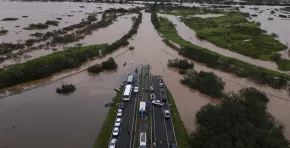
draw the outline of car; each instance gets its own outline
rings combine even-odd
[[[118,109],[117,113],[117,117],[121,117],[122,115],[122,109]]]
[[[163,93],[165,92],[164,88],[160,88],[160,92]]]
[[[119,127],[114,127],[112,133],[113,136],[118,136],[119,132]]]
[[[164,86],[164,85],[161,81],[159,84],[160,89],[161,88],[165,87]]]
[[[120,127],[122,122],[122,119],[121,118],[117,118],[114,125],[116,127]]]
[[[154,93],[151,93],[151,99],[154,100],[156,99],[156,97]]]
[[[167,102],[167,98],[164,96],[162,96],[162,102]]]
[[[177,144],[175,143],[171,143],[171,144],[170,148],[177,148]]]
[[[112,138],[109,144],[108,148],[116,148],[117,143],[117,139],[116,138]]]
[[[160,106],[163,106],[165,104],[159,100],[154,100],[153,99],[152,104]]]
[[[124,109],[125,107],[124,102],[120,102],[119,105],[119,109]]]
[[[170,118],[170,114],[169,110],[164,110],[164,114],[165,118]]]
[[[138,89],[140,89],[138,87],[134,87],[134,93],[138,93]]]

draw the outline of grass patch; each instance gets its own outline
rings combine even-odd
[[[257,24],[252,22],[248,22],[246,18],[242,15],[237,13],[228,13],[227,15],[219,17],[205,18],[200,18],[196,17],[192,18],[184,18],[184,23],[188,26],[196,31],[198,38],[210,41],[212,43],[220,47],[226,48],[232,51],[254,58],[264,60],[272,60],[271,57],[278,51],[284,50],[287,47],[281,43],[270,35],[265,34],[265,31],[259,28]]]
[[[108,112],[105,120],[99,133],[94,145],[94,148],[104,148],[108,147],[112,131],[114,126],[114,122],[116,118],[116,114],[118,109],[118,107],[117,103],[119,103],[121,99],[123,91],[123,86],[118,93],[117,91],[117,93],[114,100],[113,99],[113,104],[110,108]]]
[[[2,19],[2,21],[15,21],[19,19],[17,18],[6,18]]]
[[[168,89],[166,87],[167,93],[169,104],[173,105],[170,108],[171,112],[171,116],[174,126],[175,133],[177,142],[179,148],[189,148],[191,144],[190,143],[190,139],[185,127],[184,126],[183,122],[180,116],[172,95]]]
[[[162,35],[162,37],[172,41],[180,45],[181,46],[186,47],[186,46],[194,48],[195,50],[203,52],[205,54],[216,57],[223,62],[237,66],[246,70],[247,70],[252,73],[256,73],[264,75],[264,74],[273,77],[279,77],[288,80],[290,80],[290,76],[289,75],[274,71],[263,68],[253,65],[249,64],[233,58],[226,57],[217,53],[211,51],[207,49],[194,45],[180,37],[177,32],[173,24],[166,18],[160,18],[160,22],[161,26],[158,30]],[[192,55],[188,55],[188,56],[190,59]],[[237,75],[237,76],[244,77],[246,76]],[[211,63],[213,62],[215,61],[211,61]]]
[[[221,10],[213,9],[215,10],[206,9],[194,8],[190,8],[192,9],[187,9],[171,10],[161,10],[159,11],[160,13],[173,15],[180,16],[196,15],[199,14],[208,14],[210,13],[215,14],[226,13]]]
[[[282,59],[278,60],[277,62],[279,70],[288,71],[290,71],[290,60]]]

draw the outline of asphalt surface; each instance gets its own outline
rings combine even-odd
[[[139,99],[138,103],[142,102],[140,101],[145,101],[147,104],[150,100],[149,99],[149,94],[147,90],[149,89],[149,71],[147,66],[142,66],[141,85],[140,84],[141,91],[139,93]],[[142,118],[138,115],[138,129],[137,135],[138,133],[137,145],[139,145],[139,136],[141,132],[145,132],[146,133],[147,141],[147,145],[149,145],[149,141],[148,139],[150,138],[149,131],[150,126],[149,125],[149,120],[148,113],[149,109],[146,110],[147,113],[145,118]],[[139,115],[139,107],[138,109],[138,113]]]
[[[152,129],[153,133],[152,138],[156,145],[156,148],[169,148],[172,143],[176,143],[176,141],[173,124],[171,118],[167,119],[165,119],[164,112],[164,110],[169,110],[168,99],[161,108],[161,106],[153,105],[152,108],[152,114],[153,118],[152,123]],[[159,87],[159,82],[158,77],[152,76],[151,79],[153,87],[155,91],[155,95],[156,99],[162,101],[162,96],[166,98],[167,98],[166,91],[164,88],[162,92],[160,88]]]
[[[132,135],[136,119],[135,118],[135,114],[139,112],[137,110],[136,112],[137,106],[138,94],[135,94],[132,89],[130,100],[124,102],[125,106],[125,109],[123,110],[122,121],[121,129],[118,138],[118,143],[117,147],[120,148],[129,148],[133,147],[134,137],[134,135]],[[134,87],[138,86],[139,80],[139,74],[135,74],[134,76],[133,87]]]

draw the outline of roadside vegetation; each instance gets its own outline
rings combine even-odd
[[[0,36],[7,34],[9,31],[4,29],[1,29],[0,32]]]
[[[212,148],[220,147],[227,148],[243,148],[247,147],[264,148],[268,147],[285,148],[289,148],[289,142],[283,134],[283,125],[276,120],[271,114],[267,112],[267,103],[270,99],[264,93],[254,88],[245,88],[236,93],[229,93],[223,98],[219,104],[208,104],[202,107],[196,114],[196,118],[198,125],[196,131],[191,134],[191,143],[193,148],[199,148],[203,147]]]
[[[184,48],[179,49],[179,54],[186,57],[201,63],[205,64],[209,67],[221,70],[222,71],[234,74],[239,77],[243,77],[248,79],[256,83],[261,84],[265,84],[278,89],[287,86],[287,80],[290,80],[290,76],[285,74],[270,70],[246,63],[233,58],[229,58],[201,47],[194,45],[189,42],[185,41],[184,39],[179,36],[173,24],[168,19],[164,18],[160,18],[160,22],[161,26],[158,30],[162,35],[165,39],[170,40],[178,44]]]
[[[191,62],[189,62],[185,59],[179,59],[175,58],[177,59],[172,59],[168,60],[167,66],[169,67],[173,67],[184,70],[193,68],[194,66],[195,65]]]
[[[4,18],[0,21],[14,21],[18,20],[18,18]]]
[[[253,58],[264,60],[273,60],[273,58],[277,53],[279,51],[286,49],[287,47],[270,35],[267,35],[265,31],[259,28],[259,24],[252,22],[248,22],[244,15],[237,13],[228,13],[227,15],[218,17],[204,18],[193,17],[189,18],[183,18],[184,23],[188,26],[196,31],[198,38],[202,39],[207,40],[216,45],[233,51]],[[276,61],[276,62],[280,70],[290,70],[290,67],[285,66],[283,63],[290,64],[289,60],[280,61]]]
[[[225,84],[220,77],[216,76],[215,74],[211,72],[207,72],[201,71],[199,73],[193,70],[191,71],[186,73],[184,76],[182,80],[180,80],[181,83],[186,85],[190,87],[191,88],[197,89],[202,93],[211,96],[211,97],[220,98],[222,97],[224,88],[224,84]]]
[[[121,87],[119,93],[118,91],[113,101],[113,103],[108,112],[105,120],[96,139],[95,143],[93,147],[96,148],[104,148],[108,147],[110,139],[114,125],[115,119],[116,119],[116,115],[118,108],[118,104],[120,101],[122,96],[123,90],[125,88]]]
[[[112,57],[111,57],[106,61],[105,61],[100,64],[96,64],[92,66],[91,65],[88,69],[88,72],[93,73],[99,73],[105,70],[115,70],[119,67],[118,66]]]
[[[69,93],[75,91],[76,87],[72,84],[62,84],[62,86],[61,87],[56,89],[56,92],[60,94],[64,94]]]
[[[174,99],[172,95],[168,89],[166,88],[168,100],[170,105],[171,116],[174,127],[175,134],[177,142],[178,147],[181,148],[190,148],[190,138],[188,134],[181,118],[179,114],[178,109],[174,101]]]

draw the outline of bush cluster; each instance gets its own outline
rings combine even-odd
[[[118,68],[118,66],[112,57],[111,57],[106,61],[105,61],[100,64],[96,64],[92,66],[91,65],[88,69],[88,72],[93,73],[99,73],[103,71],[104,70],[114,70]]]
[[[220,78],[213,73],[211,72],[207,72],[201,71],[198,73],[195,71],[191,71],[193,72],[187,72],[189,73],[185,74],[183,78],[180,82],[190,87],[191,88],[198,89],[201,93],[206,94],[212,97],[215,97],[219,98],[223,96],[224,83],[221,78]]]

